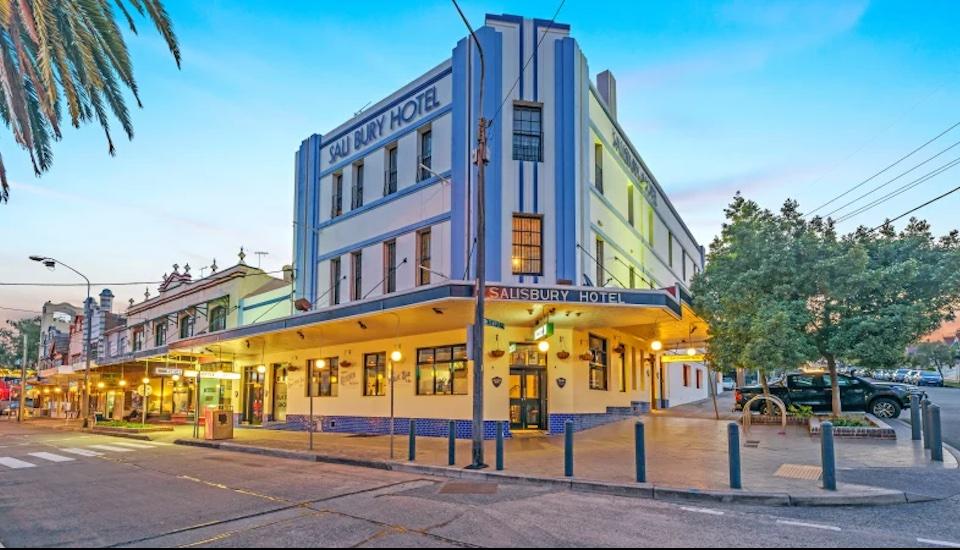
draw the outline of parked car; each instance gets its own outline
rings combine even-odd
[[[724,391],[734,391],[736,388],[736,381],[732,378],[728,377],[724,377],[722,383],[722,387]]]
[[[919,370],[910,370],[904,378],[904,382],[914,385],[918,385],[922,372]]]
[[[944,382],[943,378],[938,371],[922,371],[919,376],[917,382],[914,383],[919,386],[929,386],[942,387],[944,386]]]
[[[901,368],[894,371],[892,378],[892,382],[900,382],[900,383],[904,382],[905,377],[909,374],[911,369]]]
[[[870,382],[862,378],[839,375],[838,382],[841,394],[841,406],[844,411],[860,411],[869,413],[879,418],[897,418],[902,410],[910,408],[910,397],[913,392],[923,397],[922,391],[912,389],[906,385],[875,382]],[[830,375],[817,373],[791,373],[780,379],[769,384],[770,394],[784,401],[785,405],[809,406],[815,411],[829,411],[832,406],[832,392]],[[757,385],[741,387],[736,390],[736,408],[741,411],[749,400],[763,393],[762,387]],[[751,406],[751,410],[758,411],[765,405],[759,400]]]

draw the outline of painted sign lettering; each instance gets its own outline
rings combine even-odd
[[[614,129],[613,138],[613,147],[621,158],[624,163],[639,183],[640,190],[645,195],[652,205],[657,206],[657,195],[650,182],[644,172],[640,160],[633,153],[630,147]]]
[[[544,302],[572,302],[606,304],[619,304],[626,303],[621,292],[605,290],[571,289],[540,288],[526,287],[511,287],[489,286],[486,291],[487,299]]]

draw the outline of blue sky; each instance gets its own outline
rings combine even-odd
[[[0,134],[0,146],[14,187],[10,203],[0,206],[0,227],[8,237],[0,253],[0,281],[74,282],[67,272],[50,273],[25,258],[30,254],[52,255],[75,265],[96,281],[155,281],[175,263],[190,263],[196,270],[216,259],[221,267],[235,262],[239,247],[270,252],[262,266],[275,270],[291,259],[293,153],[305,136],[330,129],[372,100],[377,100],[443,60],[464,30],[449,1],[366,2],[167,0],[183,49],[183,69],[178,71],[159,37],[145,23],[130,45],[145,109],[134,111],[136,135],[132,142],[117,138],[117,156],[109,158],[100,128],[68,129],[55,150],[55,168],[38,180],[6,133]],[[610,68],[618,78],[619,120],[700,241],[706,246],[720,228],[723,207],[737,189],[773,208],[791,196],[810,209],[867,177],[960,119],[960,46],[954,27],[960,16],[960,3],[869,1],[592,2],[567,0],[557,19],[571,25],[595,73]],[[840,226],[878,223],[959,184],[960,172],[949,172]],[[475,25],[488,12],[551,18],[559,1],[462,1]],[[81,289],[0,287],[0,307],[35,309],[46,299],[81,301]],[[956,227],[959,194],[922,211],[940,233]],[[960,139],[959,128],[916,156],[919,161]],[[131,297],[142,299],[144,287],[111,286],[121,304]],[[960,155],[960,147],[942,157],[944,162]]]

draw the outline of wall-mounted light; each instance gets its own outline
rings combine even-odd
[[[658,340],[654,340],[651,344],[650,348],[654,351],[661,351],[663,348],[663,344],[662,342]]]
[[[549,341],[543,340],[537,344],[538,349],[541,353],[545,353],[549,351],[550,347]]]
[[[392,351],[390,356],[391,360],[395,363],[402,361],[403,357],[401,351],[397,349],[397,350]]]
[[[118,383],[118,386],[123,387],[124,387],[128,384],[127,383],[125,379],[121,379]]]
[[[687,349],[687,355],[693,357],[691,356],[695,356],[697,354],[697,350],[695,348],[691,347]]]
[[[145,376],[142,380],[142,382],[145,386],[146,385],[150,383],[150,379],[146,377]]]
[[[105,383],[101,381],[97,383],[97,388],[101,390],[105,388]]]
[[[266,370],[267,370],[265,365],[258,365],[256,369],[259,374],[265,374]]]

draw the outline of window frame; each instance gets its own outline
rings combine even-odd
[[[418,287],[431,284],[432,254],[432,228],[429,227],[416,232],[417,262],[417,274],[416,283]]]
[[[353,180],[351,186],[351,210],[354,210],[363,207],[364,203],[364,199],[363,195],[364,191],[364,182],[365,168],[364,164],[361,160],[353,165]]]
[[[331,295],[330,301],[331,305],[339,305],[341,301],[340,283],[342,276],[342,257],[335,257],[330,260],[330,284],[329,291]]]
[[[307,393],[306,397],[339,397],[339,356],[333,356],[320,359],[308,359],[308,367],[312,376],[318,376],[317,373],[324,370],[327,375],[328,381],[327,391],[324,391],[324,386],[322,378],[312,379],[308,382],[306,389]],[[316,366],[317,362],[321,360],[324,361],[326,366],[322,368]]]
[[[588,346],[591,358],[588,364],[589,369],[588,374],[588,379],[589,389],[600,391],[608,391],[609,387],[609,344],[608,339],[592,333],[588,333]],[[594,374],[599,371],[601,375],[597,380],[603,381],[601,385],[596,383]],[[595,343],[603,344],[599,347],[595,347]]]
[[[603,146],[600,142],[595,142],[594,147],[594,186],[601,195],[604,193],[603,162]]]
[[[538,162],[543,162],[543,104],[531,102],[515,101],[513,105],[512,159],[517,161]],[[522,113],[530,113],[528,120],[524,120]],[[529,154],[535,145],[535,154]]]
[[[511,235],[511,266],[512,274],[518,276],[542,276],[544,271],[543,214],[514,213],[512,218]],[[523,224],[523,220],[531,223],[536,222],[537,229],[525,229],[521,226],[518,230],[517,222]],[[528,236],[530,241],[535,237],[535,242],[524,242],[524,236]]]
[[[331,196],[331,219],[334,219],[343,215],[343,174],[341,170],[332,175]]]
[[[426,128],[419,131],[418,136],[417,179],[418,182],[428,179],[432,176],[431,171],[433,167],[432,162],[432,127],[428,126]]]
[[[167,336],[167,319],[164,317],[154,321],[154,347],[160,347],[166,344]]]
[[[385,197],[396,193],[398,189],[398,168],[399,164],[398,153],[398,143],[394,142],[385,148],[385,160],[384,185],[383,194]]]
[[[386,352],[381,352],[365,353],[363,360],[363,396],[368,397],[381,397],[386,396],[387,377],[386,362]],[[372,367],[375,376],[374,389],[375,393],[369,393],[370,389],[369,383],[369,372]],[[369,366],[368,358],[375,358],[373,367]]]
[[[468,358],[465,344],[448,345],[417,348],[415,359],[415,394],[419,396],[464,396],[469,394],[469,385]],[[430,393],[421,392],[421,383],[423,371],[427,368],[431,369],[432,384]],[[442,373],[445,365],[449,376],[449,381],[443,391],[438,391],[437,373],[438,365]],[[438,352],[449,351],[449,360],[437,361]],[[457,391],[458,372],[462,375],[463,391]],[[432,359],[428,362],[423,360],[423,356],[429,352]]]
[[[383,284],[383,293],[388,294],[396,292],[397,288],[397,241],[394,239],[383,242],[383,267],[384,271]]]
[[[362,249],[351,252],[351,278],[350,295],[352,301],[362,300],[362,275],[363,253]]]
[[[595,241],[595,251],[596,274],[597,279],[595,282],[595,286],[600,287],[604,287],[606,281],[605,277],[606,271],[604,266],[605,260],[605,241],[598,236]]]

